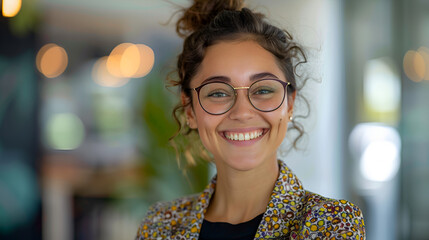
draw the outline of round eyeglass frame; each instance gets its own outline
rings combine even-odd
[[[263,79],[253,82],[250,86],[246,87],[233,87],[232,85],[227,83],[223,81],[213,81],[206,83],[203,84],[198,87],[194,88],[188,88],[196,91],[198,99],[198,101],[203,110],[209,114],[214,115],[221,115],[226,113],[231,109],[232,109],[236,102],[237,98],[237,90],[243,89],[247,89],[247,96],[250,103],[256,110],[263,112],[271,112],[277,110],[283,103],[286,95],[287,89],[285,88],[291,84],[290,82],[286,82],[278,79]],[[259,82],[266,80],[271,80],[276,81],[282,84],[284,88],[284,94],[281,103],[275,108],[271,110],[263,110],[259,109],[254,105],[250,99],[249,93],[249,89],[255,84]],[[206,110],[202,104],[200,98],[200,90],[206,85],[210,84],[212,83],[221,83],[225,84],[229,86],[233,89],[234,93],[234,102],[228,109],[221,113],[212,113]]]

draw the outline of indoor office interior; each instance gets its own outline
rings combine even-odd
[[[174,149],[167,140],[178,130],[170,112],[180,99],[176,88],[166,88],[166,79],[173,77],[178,55],[184,41],[174,32],[179,6],[188,6],[190,1],[184,0],[1,0],[0,33],[0,239],[9,240],[31,239],[36,240],[117,240],[134,239],[138,227],[149,205],[160,200],[168,200],[201,191],[215,173],[213,165],[202,161],[185,172],[179,169]],[[309,79],[302,90],[310,104],[309,116],[302,120],[306,133],[297,150],[289,150],[287,138],[279,156],[299,177],[306,189],[331,198],[348,199],[363,210],[368,240],[429,240],[429,212],[429,0],[268,0],[264,1],[246,0],[246,6],[264,13],[276,25],[288,30],[304,47],[309,61],[297,70]],[[307,111],[303,102],[296,102],[295,109],[305,115]]]

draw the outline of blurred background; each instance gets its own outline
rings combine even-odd
[[[170,112],[178,100],[176,89],[165,89],[165,79],[174,69],[176,58],[181,50],[182,40],[174,32],[175,14],[179,6],[189,6],[188,0],[1,0],[0,35],[0,239],[86,240],[93,239],[133,239],[148,206],[155,201],[170,199],[202,190],[215,172],[210,164],[203,163],[185,172],[177,167],[174,149],[167,143],[177,129]],[[358,1],[322,0],[268,0],[264,1],[248,0],[246,6],[264,13],[277,25],[288,30],[307,50],[309,64],[300,71],[311,78],[303,90],[311,105],[310,117],[303,121],[307,133],[299,151],[282,151],[279,156],[293,169],[308,190],[330,197],[347,199],[357,204],[364,212],[368,239],[429,239],[429,83],[429,0],[364,0]],[[304,103],[296,102],[296,111],[305,113]],[[287,150],[287,138],[283,147]]]

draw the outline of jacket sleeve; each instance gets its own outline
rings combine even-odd
[[[328,200],[319,203],[311,207],[306,213],[304,222],[300,230],[299,239],[355,239],[362,240],[366,239],[363,215],[361,210],[354,204],[345,200]]]
[[[159,211],[160,207],[160,203],[156,203],[152,205],[151,205],[148,210],[145,217],[139,226],[135,240],[152,239],[157,239],[158,237],[158,233],[156,225],[157,224],[160,213]]]

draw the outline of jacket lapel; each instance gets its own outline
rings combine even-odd
[[[299,228],[299,224],[297,220],[297,216],[303,207],[303,198],[305,195],[305,191],[302,186],[301,182],[297,178],[286,165],[286,164],[279,160],[280,173],[272,193],[271,198],[255,236],[255,239],[278,238],[281,236],[288,236],[293,231]]]
[[[202,193],[198,196],[197,200],[193,202],[192,210],[190,211],[188,216],[183,223],[185,227],[185,231],[180,232],[176,239],[198,239],[201,228],[206,210],[209,204],[210,199],[214,192],[216,183],[216,176],[214,176],[210,183]]]

